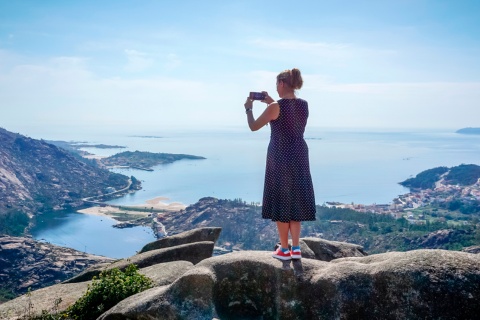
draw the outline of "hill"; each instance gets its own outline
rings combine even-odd
[[[330,208],[317,205],[316,221],[303,222],[301,236],[306,237],[320,237],[329,240],[354,243],[363,246],[367,252],[380,253],[394,250],[401,251],[419,249],[439,249],[460,250],[467,247],[480,244],[480,227],[475,224],[453,224],[446,221],[429,222],[424,224],[412,224],[406,218],[396,219],[390,215],[360,212],[349,209]],[[243,202],[241,199],[227,200],[206,197],[178,213],[161,215],[157,219],[165,226],[168,236],[196,228],[207,227],[222,227],[222,232],[218,240],[218,245],[228,250],[236,248],[244,250],[272,250],[278,238],[276,226],[273,222],[261,218],[261,207]]]
[[[129,177],[100,168],[92,161],[88,161],[65,150],[44,141],[34,139],[0,128],[0,234],[20,235],[28,221],[28,217],[47,211],[78,207],[83,205],[83,198],[104,194],[109,186],[119,190],[129,186]]]
[[[466,128],[463,128],[456,131],[456,133],[465,134],[480,134],[480,128],[475,128],[470,127]]]
[[[475,184],[480,178],[480,166],[472,164],[464,164],[451,168],[443,167],[439,167],[426,170],[418,174],[416,177],[408,179],[399,183],[403,186],[413,189],[433,189],[436,183],[443,179],[443,183],[446,185],[454,185],[467,186]]]

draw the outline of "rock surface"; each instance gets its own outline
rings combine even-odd
[[[175,261],[188,261],[193,264],[195,264],[203,260],[212,256],[214,246],[214,242],[205,241],[154,250],[138,254],[126,259],[123,259],[102,267],[94,266],[88,269],[76,276],[64,282],[67,283],[73,283],[91,280],[93,277],[98,275],[101,271],[116,268],[120,270],[125,270],[129,264],[134,264],[139,268],[143,268],[161,263]]]
[[[153,250],[191,243],[205,241],[217,242],[219,236],[222,229],[217,227],[206,227],[204,228],[198,228],[184,232],[183,233],[166,237],[150,243],[146,245],[141,249],[139,253],[141,253]]]
[[[155,287],[125,299],[103,314],[100,319],[285,319],[477,319],[480,309],[480,256],[472,253],[437,250],[418,250],[406,252],[392,252],[367,256],[360,246],[314,238],[302,238],[301,243],[303,260],[281,261],[271,258],[271,252],[261,251],[239,251],[211,258],[214,242],[204,241],[148,251],[97,269],[117,267],[122,268],[129,263],[141,264],[140,272],[153,279]],[[59,308],[67,308],[76,299],[66,291],[75,285],[84,286],[87,282],[57,285],[31,293],[31,300],[50,310],[59,294],[67,299]],[[25,295],[0,306],[0,316],[15,319],[12,309],[25,312]],[[194,258],[197,248],[205,246],[205,253]],[[49,300],[41,304],[41,297],[47,297],[47,291]],[[178,237],[190,238],[189,232]],[[206,257],[207,247],[211,256]],[[162,253],[169,262],[162,260]]]
[[[25,295],[0,305],[0,319],[17,319],[29,314],[39,314],[44,310],[52,312],[64,311],[83,295],[92,281],[87,281],[76,283],[64,283],[55,285],[31,292],[29,295]],[[142,274],[153,280],[154,286],[164,286],[170,284],[176,279],[193,267],[192,263],[185,261],[176,261],[172,262],[162,263],[137,270]]]
[[[17,319],[22,319],[24,316],[40,314],[44,310],[51,312],[63,311],[76,302],[86,291],[91,281],[86,282],[66,284],[58,284],[37,290],[30,293],[4,303],[0,305],[0,319],[8,319],[12,320]]]
[[[361,246],[355,244],[345,243],[346,242],[331,241],[319,238],[310,237],[300,238],[300,245],[302,253],[302,257],[305,258],[314,259],[324,261],[329,261],[340,258],[347,257],[362,257],[368,255]],[[279,242],[274,249],[276,250],[279,245]]]
[[[211,319],[215,317],[222,319],[411,319],[476,319],[480,311],[480,306],[477,302],[480,297],[480,257],[472,254],[440,250],[418,250],[407,252],[394,252],[363,257],[342,258],[327,262],[309,259],[286,263],[271,258],[270,253],[259,251],[243,251],[207,259],[198,264],[169,286],[155,288],[127,298],[102,315],[99,319]]]
[[[25,293],[30,288],[33,290],[61,282],[79,273],[90,266],[100,263],[114,261],[113,259],[101,256],[92,255],[77,251],[73,249],[56,246],[48,243],[40,242],[34,240],[30,238],[5,236],[0,238],[0,288],[7,288],[17,294]]]

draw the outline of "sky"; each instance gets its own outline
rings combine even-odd
[[[0,1],[0,127],[21,133],[61,130],[131,130],[140,134],[175,128],[221,128],[247,126],[243,103],[250,91],[267,91],[274,99],[278,99],[275,87],[276,75],[286,69],[299,68],[304,78],[304,87],[296,94],[309,102],[309,126],[332,128],[400,129],[480,127],[480,0],[437,0],[241,1],[115,0],[89,1],[20,0],[16,1]],[[261,114],[265,104],[254,102],[254,115]]]

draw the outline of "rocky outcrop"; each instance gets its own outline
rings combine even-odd
[[[319,238],[308,237],[306,238],[302,238],[300,244],[302,251],[302,257],[307,258],[314,259],[324,261],[329,261],[340,258],[347,257],[359,257],[366,256],[367,254],[360,245],[352,244],[343,242],[331,241]]]
[[[153,279],[155,287],[125,299],[102,315],[100,319],[249,319],[476,319],[480,311],[480,256],[470,253],[439,250],[418,250],[406,252],[392,252],[367,256],[360,246],[314,238],[302,238],[301,243],[303,260],[281,261],[271,258],[271,252],[261,251],[239,251],[219,256],[211,257],[213,242],[206,241],[153,250],[110,264],[107,268],[115,266],[122,268],[129,263],[141,264],[140,272]],[[190,262],[184,260],[192,258],[193,253],[185,248],[195,248],[195,245],[209,246],[210,257],[198,257]],[[67,298],[68,283],[51,287],[49,302],[56,296],[54,288],[58,287]],[[161,254],[170,259],[174,256],[168,250],[178,250],[177,261],[162,262]],[[9,306],[20,304],[26,296],[8,302]],[[8,313],[4,303],[0,308],[0,316],[14,313]],[[45,293],[40,290],[31,293],[38,302],[37,292]]]
[[[76,283],[64,283],[55,285],[31,292],[31,293],[0,305],[0,319],[20,319],[24,316],[30,314],[34,315],[39,314],[44,310],[51,312],[63,311],[76,302],[87,290],[92,281],[87,281]],[[147,267],[139,270],[140,273],[152,279],[155,286],[164,286],[170,284],[176,279],[193,267],[192,263],[185,261],[175,261],[173,262],[162,263]]]
[[[286,263],[273,259],[268,252],[254,251],[242,251],[207,259],[198,264],[170,285],[151,289],[126,299],[102,315],[99,319],[211,319],[215,317],[222,319],[417,319],[476,319],[480,311],[480,306],[477,302],[480,297],[480,257],[472,254],[440,250],[418,250],[407,252],[393,252],[363,257],[340,258],[327,262],[310,259]]]
[[[44,310],[51,312],[61,311],[66,309],[73,304],[86,292],[91,281],[86,282],[65,284],[58,284],[37,290],[0,305],[0,319],[7,319],[11,320],[22,319],[26,316],[39,314]]]
[[[113,262],[113,259],[104,257],[87,254],[68,248],[61,247],[46,243],[36,241],[30,238],[5,236],[0,238],[0,288],[7,288],[17,294],[25,293],[30,288],[33,290],[61,282],[81,272],[90,266],[104,262]]]
[[[214,243],[209,241],[202,241],[204,242],[199,242],[180,245],[168,248],[154,250],[135,255],[129,258],[120,260],[106,266],[99,267],[95,266],[64,282],[67,283],[72,283],[90,280],[101,272],[105,270],[116,268],[120,270],[125,270],[130,264],[134,264],[139,268],[143,268],[161,263],[173,261],[187,261],[194,264],[212,256],[214,245]]]
[[[169,236],[150,243],[144,246],[140,251],[140,253],[146,252],[151,250],[164,248],[191,243],[198,242],[207,241],[216,242],[219,236],[222,229],[217,227],[206,227],[204,228],[199,228],[187,231],[180,234]]]

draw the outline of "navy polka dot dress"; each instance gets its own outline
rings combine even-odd
[[[271,130],[271,137],[267,154],[262,213],[262,218],[280,222],[299,221],[310,221],[315,220],[315,199],[309,165],[308,148],[303,136],[308,116],[308,102],[302,99],[282,99],[278,101],[280,108],[279,118],[270,122]]]

